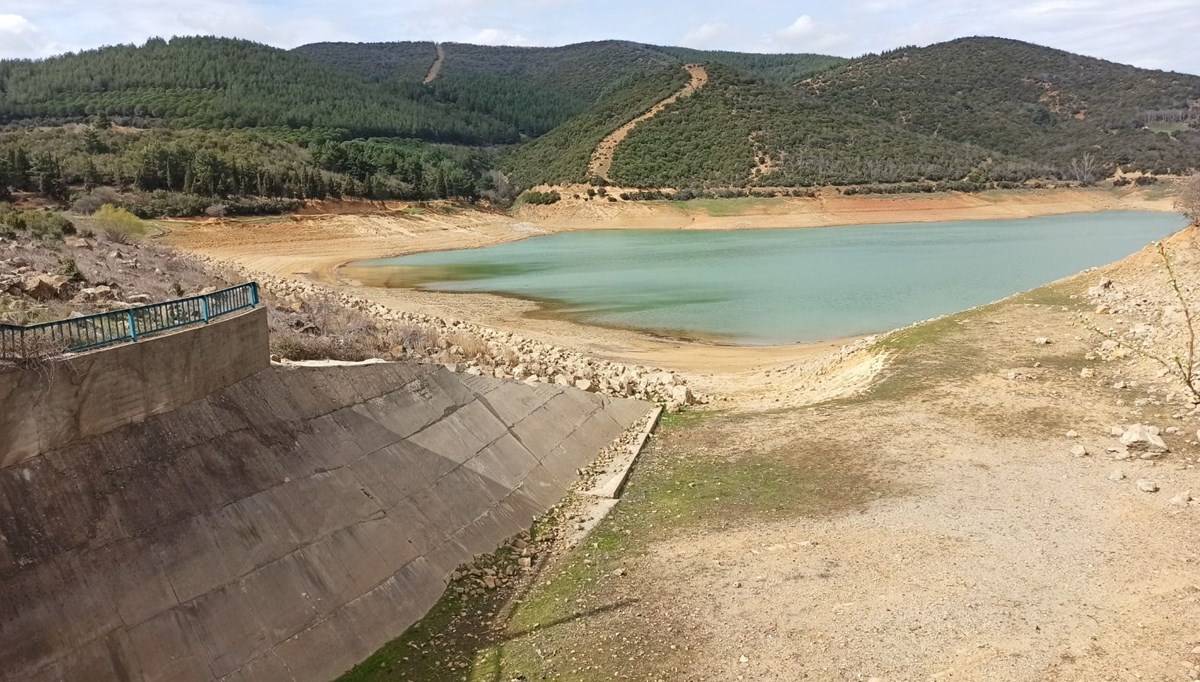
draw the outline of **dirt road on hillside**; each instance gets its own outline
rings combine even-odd
[[[445,58],[445,50],[441,43],[435,44],[436,52],[436,57],[422,83],[427,85],[433,82],[440,74]]]
[[[650,110],[622,126],[602,140],[593,153],[589,163],[589,175],[609,180],[609,174],[616,149],[637,126],[653,118],[679,99],[691,95],[706,85],[709,77],[706,69],[702,65],[691,64],[683,66],[690,76],[690,81],[682,89],[654,105]]]

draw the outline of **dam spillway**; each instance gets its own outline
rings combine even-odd
[[[553,385],[528,385],[453,373],[439,366],[385,363],[338,367],[273,367],[267,355],[266,311],[261,308],[214,324],[63,360],[55,365],[0,373],[0,680],[329,680],[404,631],[433,605],[456,566],[522,530],[566,493],[580,467],[651,409],[648,403],[610,398]]]

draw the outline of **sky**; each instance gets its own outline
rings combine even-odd
[[[214,35],[244,38],[285,48],[318,41],[379,41],[424,40],[542,46],[615,38],[648,43],[759,52],[816,52],[850,57],[906,45],[922,45],[973,35],[1009,37],[1142,67],[1200,73],[1200,0],[843,0],[829,3],[804,0],[692,0],[686,3],[645,0],[339,0],[0,0],[0,58],[35,58],[117,43],[141,43],[151,36]]]

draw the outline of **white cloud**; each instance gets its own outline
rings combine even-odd
[[[466,38],[464,42],[477,44],[488,45],[533,46],[538,44],[522,34],[497,28],[485,28]]]
[[[706,22],[686,33],[680,41],[683,46],[695,48],[708,48],[718,44],[729,36],[730,28],[728,24],[717,22]]]
[[[783,45],[804,51],[812,51],[816,52],[837,48],[847,43],[849,37],[846,33],[838,31],[830,25],[817,21],[811,16],[806,14],[800,16],[790,25],[778,31],[775,35],[775,40]]]
[[[23,16],[18,14],[0,14],[0,57],[7,58],[22,58],[48,56],[54,49],[38,27]]]

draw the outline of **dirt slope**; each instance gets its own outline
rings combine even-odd
[[[627,123],[602,140],[592,155],[589,165],[589,175],[609,179],[609,173],[616,148],[639,124],[651,119],[680,98],[689,96],[708,83],[708,71],[701,65],[689,64],[684,67],[690,74],[692,80],[679,91],[654,105],[650,110]]]
[[[428,84],[434,81],[439,75],[445,59],[445,51],[442,43],[436,43],[436,57],[423,81],[424,84]]]

